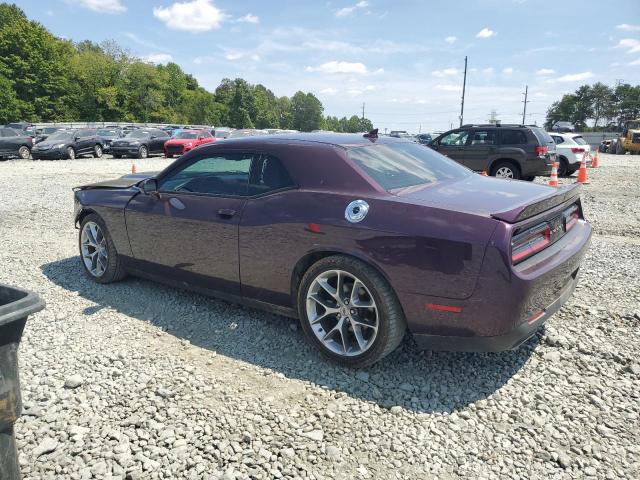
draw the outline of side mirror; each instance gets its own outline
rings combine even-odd
[[[151,135],[150,137],[151,139],[155,139],[158,137],[155,135]]]
[[[146,194],[156,193],[158,189],[158,183],[156,179],[154,178],[150,178],[145,180],[142,184],[142,191]]]
[[[438,150],[439,145],[437,141],[432,141],[428,143],[428,146],[435,150]]]
[[[76,141],[80,140],[81,137],[79,136],[75,136],[74,139],[74,141]]]

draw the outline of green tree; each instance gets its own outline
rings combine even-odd
[[[321,102],[311,93],[304,93],[298,90],[291,100],[291,107],[293,119],[293,128],[302,131],[306,132],[321,128],[323,120],[323,107]]]

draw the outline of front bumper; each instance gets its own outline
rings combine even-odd
[[[111,154],[124,155],[136,155],[138,154],[139,146],[117,146],[111,145],[110,152]]]
[[[43,150],[41,151],[36,149],[32,149],[31,153],[33,160],[40,159],[61,159],[65,158],[66,152],[60,149],[55,149]]]

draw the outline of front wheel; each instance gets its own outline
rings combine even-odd
[[[518,168],[514,164],[510,162],[503,161],[496,164],[492,167],[491,171],[491,175],[497,178],[512,179],[516,180],[520,179],[520,172]]]
[[[21,146],[18,150],[18,155],[21,159],[25,160],[29,159],[31,153],[29,148],[26,146]]]
[[[138,152],[138,158],[140,159],[144,159],[148,157],[148,150],[146,146],[142,145],[139,149]]]
[[[94,151],[93,156],[96,158],[101,158],[103,154],[103,149],[101,145],[97,144],[94,147]]]
[[[66,155],[67,159],[73,160],[76,158],[76,154],[75,150],[71,147],[68,147],[66,150]]]
[[[93,280],[99,283],[109,283],[120,280],[126,276],[114,244],[101,217],[95,214],[89,214],[81,222],[79,237],[79,247],[82,263],[86,274]]]
[[[373,364],[396,349],[401,342],[406,329],[406,321],[400,304],[392,288],[376,270],[363,262],[351,257],[338,255],[321,259],[309,268],[303,277],[298,290],[298,311],[302,327],[309,341],[325,356],[337,363],[349,367],[362,368]]]

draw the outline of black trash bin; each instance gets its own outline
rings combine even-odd
[[[22,410],[17,360],[17,351],[28,316],[44,308],[44,301],[35,293],[25,290],[0,284],[0,480],[15,480],[20,478],[14,432],[14,424]]]

